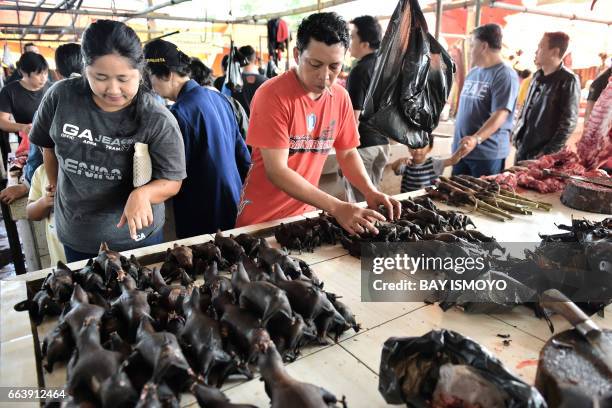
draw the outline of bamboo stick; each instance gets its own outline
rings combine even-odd
[[[506,202],[502,200],[494,200],[496,206],[502,209],[520,214],[528,215],[532,215],[532,212],[528,210],[521,206],[517,206]],[[492,203],[487,201],[488,203],[493,205]]]
[[[522,200],[532,202],[538,205],[539,207],[551,209],[552,208],[552,204],[550,203],[533,200],[523,196],[519,195],[508,190],[502,189],[501,188],[500,193],[500,194],[505,196]]]
[[[500,187],[498,195],[502,195],[519,200],[536,204],[540,208],[548,208],[549,211],[552,208],[552,204],[546,202],[542,202],[534,200],[528,198],[515,193],[511,191]],[[472,183],[476,184],[484,188],[488,188],[491,184],[485,180],[479,179],[472,176],[466,175],[456,176],[455,177],[463,178],[467,180]]]
[[[498,208],[483,201],[479,200],[477,205],[480,207],[482,206],[485,210],[498,214],[506,218],[511,220],[515,218],[509,213],[508,212]]]
[[[490,217],[502,222],[505,222],[506,219],[505,218],[498,215],[485,210],[480,208],[477,208],[476,211],[482,214]]]

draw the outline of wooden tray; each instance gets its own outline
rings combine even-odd
[[[539,351],[551,334],[545,322],[534,317],[530,311],[522,307],[503,315],[469,315],[456,310],[442,311],[439,307],[418,302],[399,302],[371,303],[361,302],[360,285],[360,262],[338,246],[322,246],[313,253],[294,254],[311,264],[315,272],[325,283],[325,289],[343,296],[342,301],[352,309],[364,329],[357,334],[350,330],[343,335],[337,344],[325,347],[312,347],[305,349],[299,359],[288,365],[289,372],[302,380],[323,386],[339,396],[346,395],[349,407],[388,407],[378,392],[378,374],[382,344],[390,336],[420,336],[434,329],[445,328],[455,330],[481,343],[502,360],[507,368],[529,383],[533,383]],[[61,386],[65,380],[65,370],[57,368],[51,376],[44,374],[39,362],[41,335],[53,326],[54,321],[46,321],[37,328],[32,326],[26,314],[15,312],[12,305],[26,298],[27,289],[38,289],[50,269],[19,276],[0,282],[0,340],[0,386]],[[572,218],[586,218],[598,221],[606,217],[568,209],[560,203],[558,195],[529,194],[534,198],[555,203],[551,212],[517,217],[514,221],[502,224],[474,214],[470,214],[480,231],[506,242],[539,242],[538,233],[551,233],[558,232],[554,224],[569,224]],[[269,407],[263,384],[257,377],[250,381],[229,381],[223,388],[234,403],[250,403],[262,407]],[[144,264],[150,265],[163,261],[167,249],[175,244],[191,245],[207,242],[213,238],[210,234],[125,252],[125,256],[133,253]],[[273,245],[278,246],[272,235],[272,228],[279,223],[300,220],[303,216],[226,231],[226,235],[245,232],[265,237]],[[603,328],[612,329],[612,307],[608,307],[604,317],[597,316],[593,319]],[[569,327],[565,321],[554,316],[553,321],[558,332]],[[196,406],[193,396],[185,394],[181,401],[181,406]],[[511,334],[511,346],[505,346],[497,334]],[[84,266],[85,260],[68,265],[74,270]],[[397,196],[401,199],[421,194],[416,192]],[[21,403],[14,406],[24,407],[29,405]],[[452,208],[439,205],[443,209]]]

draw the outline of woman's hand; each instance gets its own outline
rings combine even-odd
[[[0,192],[0,200],[6,204],[9,205],[15,201],[23,197],[27,196],[29,191],[28,187],[22,184],[17,184],[5,188],[5,189]]]
[[[385,217],[381,214],[371,209],[363,208],[353,204],[345,202],[342,202],[330,212],[343,229],[344,228],[350,235],[355,235],[362,234],[369,230],[373,234],[378,234],[378,230],[374,225],[374,221],[385,221]]]
[[[149,195],[148,195],[147,190],[141,187],[132,191],[128,198],[121,218],[116,228],[122,228],[127,222],[130,235],[132,239],[136,240],[138,231],[153,224],[153,213]]]

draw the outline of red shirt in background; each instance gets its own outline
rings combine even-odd
[[[335,84],[316,101],[312,100],[299,82],[295,69],[284,74],[267,81],[256,92],[251,105],[251,114],[247,136],[247,144],[253,147],[252,156],[252,167],[244,183],[236,226],[238,227],[302,214],[315,209],[289,196],[271,183],[266,176],[260,148],[289,148],[288,166],[317,187],[327,155],[332,147],[339,151],[359,146],[359,137],[349,96],[345,89]]]

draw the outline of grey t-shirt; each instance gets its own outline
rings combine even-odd
[[[143,94],[140,124],[136,120],[136,104],[116,112],[105,112],[96,105],[88,86],[81,77],[61,81],[53,85],[44,97],[36,114],[29,139],[36,145],[49,148],[54,147],[59,164],[57,191],[54,204],[56,227],[60,241],[74,250],[87,253],[97,253],[101,242],[107,242],[112,249],[122,251],[139,247],[139,242],[160,230],[164,223],[164,204],[153,205],[154,224],[139,231],[137,242],[131,239],[127,225],[117,229],[127,199],[134,188],[132,183],[134,142],[147,143],[152,161],[153,179],[183,180],[186,176],[184,147],[179,127],[174,117],[149,94]]]
[[[505,159],[510,151],[510,132],[512,128],[514,110],[519,89],[518,76],[512,68],[502,62],[487,68],[474,67],[466,77],[460,97],[459,107],[456,119],[452,151],[456,151],[463,137],[472,135],[479,130],[494,112],[503,109],[507,110],[509,114],[506,120],[497,131],[465,157],[470,160],[492,160]]]

